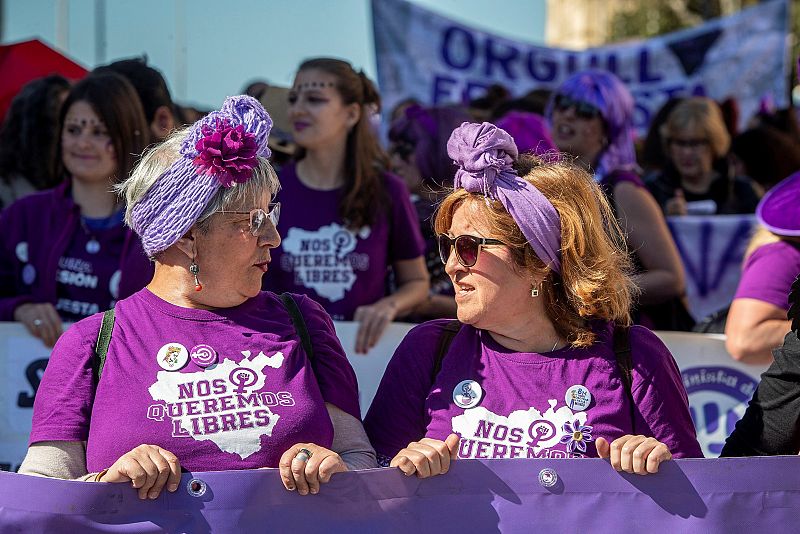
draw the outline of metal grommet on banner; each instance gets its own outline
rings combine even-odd
[[[554,469],[549,468],[545,468],[539,472],[538,477],[539,482],[543,487],[547,488],[551,488],[555,486],[558,482],[558,476]]]
[[[189,494],[194,497],[199,497],[203,496],[206,492],[208,488],[206,483],[202,480],[193,478],[194,479],[189,480],[186,487]]]

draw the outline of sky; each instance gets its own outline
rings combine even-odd
[[[369,0],[238,0],[234,2],[210,0],[4,0],[1,37],[4,44],[38,37],[88,68],[122,58],[146,54],[151,65],[163,72],[176,102],[209,108],[218,107],[227,95],[239,93],[248,82],[258,78],[280,85],[290,86],[297,65],[305,58],[317,56],[334,56],[347,59],[373,79],[377,77]],[[479,29],[516,39],[538,44],[544,43],[546,0],[502,0],[502,4],[485,0],[412,0],[417,4]],[[96,24],[97,20],[106,20],[105,26]]]

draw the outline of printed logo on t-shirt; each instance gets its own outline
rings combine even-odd
[[[237,454],[243,460],[260,450],[262,436],[271,436],[280,416],[270,409],[276,406],[294,406],[295,402],[291,393],[287,391],[263,391],[266,380],[264,368],[280,368],[285,357],[280,351],[268,357],[262,352],[251,358],[251,351],[242,351],[244,358],[238,364],[226,358],[220,363],[207,368],[203,371],[191,373],[160,371],[157,375],[157,380],[148,390],[153,400],[162,402],[149,405],[147,412],[148,419],[170,424],[173,437],[183,437],[214,442],[221,451]]]
[[[496,414],[483,407],[473,408],[452,419],[452,430],[461,436],[458,458],[488,459],[499,458],[576,458],[585,456],[588,443],[593,441],[591,426],[586,425],[587,417],[586,412],[574,412],[566,406],[556,409],[557,401],[551,398],[549,409],[543,413],[533,407],[526,410],[517,410],[506,416]]]
[[[312,289],[320,296],[332,302],[343,299],[347,291],[351,290],[356,278],[356,271],[367,271],[369,267],[369,258],[367,254],[353,252],[359,239],[365,239],[369,237],[371,230],[365,226],[356,234],[336,222],[322,227],[315,231],[310,231],[291,227],[282,242],[283,253],[280,260],[280,267],[284,272],[293,272],[295,285]]]

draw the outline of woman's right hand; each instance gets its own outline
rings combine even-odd
[[[26,303],[17,307],[14,312],[14,320],[24,324],[31,335],[40,338],[44,344],[50,347],[54,346],[63,331],[62,322],[57,312],[51,303]]]
[[[131,481],[133,487],[138,489],[139,499],[154,499],[158,497],[165,486],[169,492],[175,492],[179,485],[181,477],[181,471],[179,462],[176,456],[170,452],[157,446],[144,444],[135,448],[122,456],[100,477],[98,481],[116,483]]]
[[[413,442],[399,452],[390,462],[390,467],[398,467],[407,477],[415,473],[419,479],[446,473],[449,469],[451,461],[457,458],[460,438],[458,434],[450,434],[444,441],[428,438],[424,438],[417,442]]]

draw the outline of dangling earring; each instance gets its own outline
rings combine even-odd
[[[194,276],[195,284],[195,291],[200,292],[202,289],[202,284],[198,281],[199,266],[195,262],[193,258],[189,268],[190,273]]]
[[[531,297],[538,297],[539,293],[539,291],[538,287],[534,285],[531,290]]]

